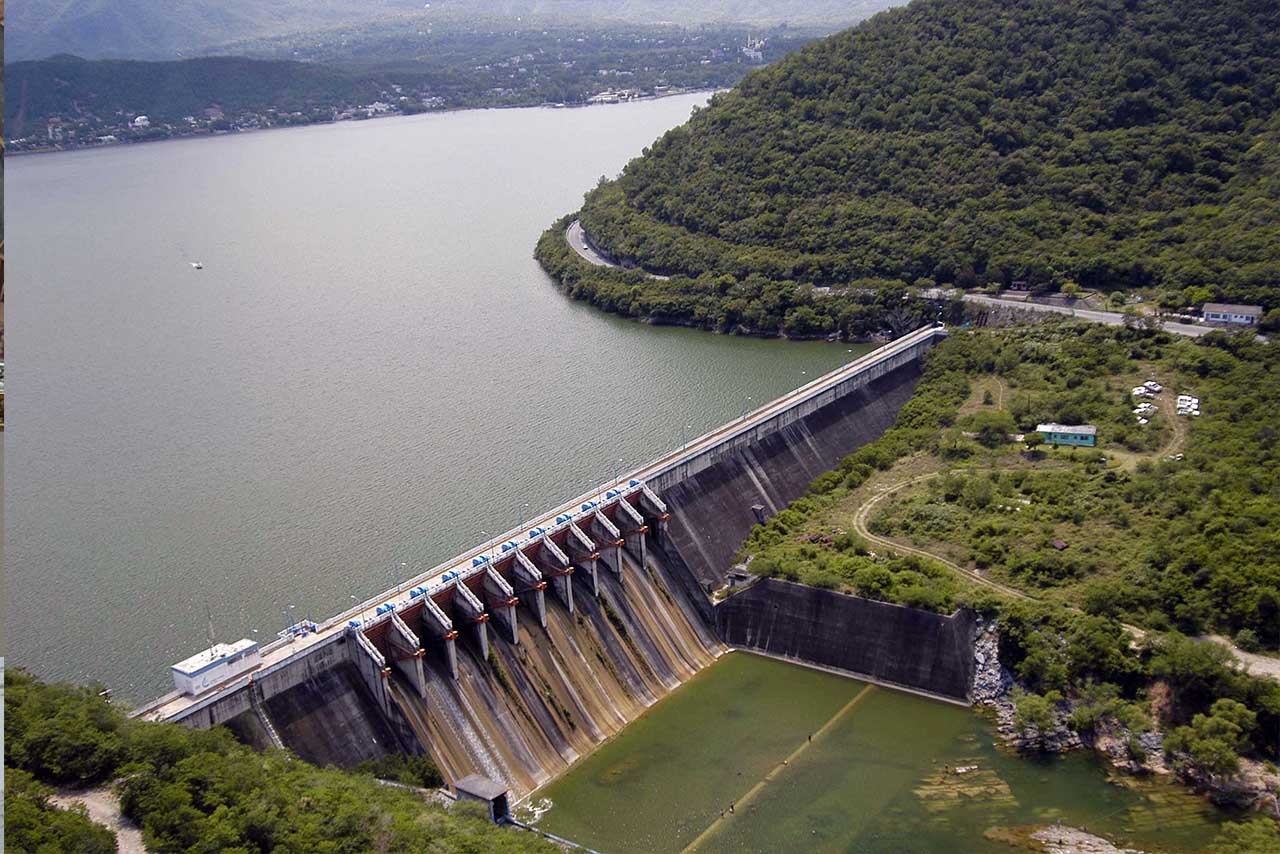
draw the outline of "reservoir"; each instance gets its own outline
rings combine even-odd
[[[627,322],[562,298],[530,256],[538,235],[603,175],[611,175],[707,96],[691,95],[608,107],[457,112],[7,160],[10,298],[6,444],[4,654],[46,678],[106,682],[122,700],[141,701],[169,689],[168,665],[217,640],[270,639],[288,622],[330,615],[568,498],[851,359],[845,346],[743,339]]]

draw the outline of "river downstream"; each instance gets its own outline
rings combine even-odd
[[[521,520],[799,385],[851,357],[842,346],[743,339],[627,322],[561,298],[530,256],[538,234],[602,175],[612,175],[663,131],[682,122],[706,94],[581,110],[474,111],[17,159],[6,164],[11,241],[10,302],[5,514],[7,659],[47,678],[106,682],[122,699],[142,700],[168,689],[167,665],[207,645],[210,619],[217,639],[272,638],[288,619],[328,615],[396,583],[397,574],[425,568]]]
[[[997,748],[991,726],[980,716],[952,705],[746,653],[731,653],[700,673],[558,779],[534,793],[520,811],[543,828],[609,854],[645,854],[656,851],[713,852],[793,851],[872,854],[959,852],[1010,854],[1017,850],[1004,842],[1029,825],[1076,825],[1146,851],[1186,854],[1207,850],[1224,816],[1188,789],[1173,782],[1111,775],[1098,759],[1083,752],[1063,757],[1020,758]]]

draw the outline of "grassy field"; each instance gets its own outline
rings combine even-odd
[[[816,482],[808,495],[752,534],[743,552],[756,572],[786,576],[817,585],[944,611],[975,597],[981,587],[1066,604],[1159,630],[1245,632],[1245,642],[1275,648],[1280,602],[1280,503],[1276,496],[1275,432],[1266,414],[1280,384],[1280,366],[1270,347],[1226,337],[1208,344],[1067,322],[1035,327],[957,332],[934,356],[923,382],[893,431]],[[1040,422],[1096,425],[1097,448],[1028,447],[1024,440]],[[1131,389],[1150,379],[1163,385],[1148,424],[1139,425]],[[1201,417],[1176,415],[1175,398],[1185,392],[1201,398]]]

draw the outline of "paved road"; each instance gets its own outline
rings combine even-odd
[[[579,220],[574,220],[567,228],[565,234],[567,242],[581,258],[596,266],[602,266],[623,269],[621,265],[601,254],[594,248],[590,244]],[[652,273],[645,273],[649,278],[666,281],[671,277]]]
[[[963,297],[966,302],[977,304],[1067,315],[1112,326],[1124,326],[1125,316],[1120,313],[1027,302],[1006,300],[975,294],[967,294]],[[621,267],[616,263],[597,252],[589,243],[579,220],[574,220],[567,228],[565,234],[568,243],[581,258],[596,266]],[[1175,322],[1164,322],[1161,327],[1166,331],[1190,337],[1198,337],[1215,330],[1211,327]],[[649,274],[652,278],[665,279],[669,277]]]
[[[967,294],[962,298],[969,303],[1067,315],[1112,326],[1124,326],[1125,316],[1120,313],[1000,299],[976,294]],[[580,221],[574,220],[567,228],[565,234],[568,243],[581,258],[596,266],[621,267],[616,263],[597,252],[588,242]],[[1201,337],[1216,328],[1177,322],[1163,322],[1162,327],[1165,331],[1189,337]],[[670,277],[649,274],[654,279],[666,279]]]
[[[568,243],[581,258],[596,266],[617,267],[620,266],[601,255],[587,243],[585,234],[579,220],[574,220],[567,228],[565,234]]]
[[[967,294],[963,297],[966,302],[984,305],[1062,314],[1114,326],[1124,326],[1124,314],[1026,302],[1005,300],[974,294]],[[1166,322],[1161,326],[1165,331],[1190,337],[1198,337],[1215,330],[1215,328],[1182,323]]]

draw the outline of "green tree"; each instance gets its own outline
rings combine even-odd
[[[993,411],[978,411],[969,416],[964,425],[975,434],[976,441],[989,448],[995,448],[1007,442],[1009,434],[1013,433],[1017,426],[1012,417],[1008,412],[1001,410]]]
[[[114,854],[117,848],[116,836],[111,830],[90,820],[83,807],[67,810],[56,807],[51,800],[52,790],[40,784],[30,774],[7,766],[4,770],[4,843],[6,852],[29,852],[37,854]]]
[[[1022,693],[1015,698],[1015,724],[1022,729],[1033,728],[1042,731],[1050,730],[1055,725],[1055,717],[1053,705],[1045,696],[1034,693]]]
[[[100,781],[112,773],[125,756],[125,745],[121,735],[124,717],[119,711],[100,698],[98,687],[89,688],[66,685],[43,686],[19,668],[6,668],[4,673],[5,691],[5,764],[26,770],[40,778],[54,783],[82,786]]]
[[[1175,634],[1156,637],[1151,641],[1152,653],[1149,670],[1151,676],[1165,681],[1172,689],[1175,702],[1181,710],[1206,709],[1215,698],[1232,692],[1233,683],[1238,675],[1230,651],[1216,644],[1203,642]]]
[[[1271,854],[1280,849],[1280,827],[1270,819],[1261,816],[1242,821],[1224,824],[1220,833],[1213,843],[1212,850],[1216,854]]]
[[[801,306],[790,311],[786,316],[782,330],[790,337],[813,337],[827,334],[834,328],[834,323],[830,317],[819,313],[809,306]]]
[[[1189,306],[1200,306],[1212,299],[1213,294],[1210,288],[1202,286],[1192,286],[1184,289],[1182,293],[1183,304]]]
[[[1174,754],[1186,754],[1198,768],[1212,775],[1230,774],[1238,769],[1240,752],[1247,747],[1250,735],[1256,724],[1256,714],[1235,700],[1223,698],[1214,702],[1209,714],[1196,714],[1190,726],[1180,727],[1173,731],[1166,740],[1166,750]]]

